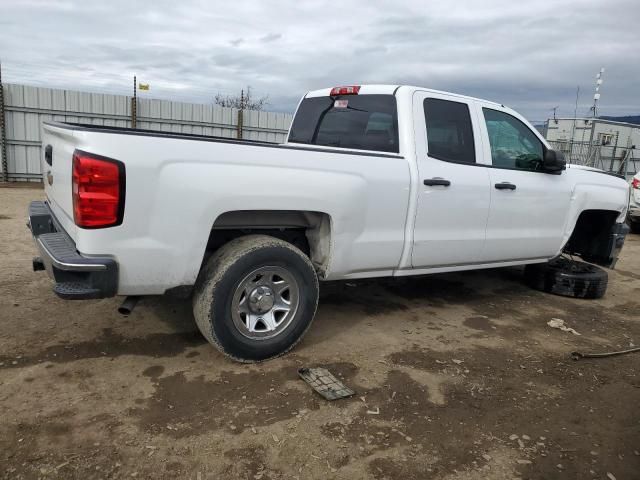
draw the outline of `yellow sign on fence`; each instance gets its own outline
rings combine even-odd
[[[148,91],[150,88],[149,84],[144,84],[140,83],[139,86],[139,90],[141,90]]]

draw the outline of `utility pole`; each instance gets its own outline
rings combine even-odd
[[[4,87],[2,83],[2,73],[1,62],[0,64],[0,149],[3,181],[9,181],[8,170],[8,165],[6,147],[6,131],[5,114],[5,110]]]
[[[133,129],[137,128],[136,127],[137,121],[137,80],[135,75],[134,74],[133,81],[134,86],[133,91],[133,95],[131,107],[131,124]]]

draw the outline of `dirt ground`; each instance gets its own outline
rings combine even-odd
[[[640,236],[629,236],[617,270],[610,273],[609,291],[603,300],[573,300],[532,291],[522,284],[520,268],[409,278],[322,284],[319,311],[310,332],[296,349],[283,358],[256,365],[234,364],[205,342],[196,329],[188,303],[164,298],[145,298],[127,319],[115,312],[121,299],[67,303],[54,296],[47,274],[30,271],[35,248],[24,223],[28,201],[42,197],[42,190],[0,187],[0,478],[17,478],[362,479],[628,479],[640,479],[640,353],[605,359],[572,361],[570,351],[609,351],[640,344]],[[301,366],[326,366],[358,393],[351,399],[326,403],[296,376]],[[546,326],[551,318],[560,318],[583,335],[578,336]]]

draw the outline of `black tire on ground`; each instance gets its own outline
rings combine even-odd
[[[629,219],[628,224],[631,230],[631,232],[635,234],[640,233],[640,221],[632,221],[630,220]]]
[[[569,260],[565,258],[558,258],[549,263],[528,265],[525,268],[524,277],[525,281],[531,288],[558,295],[578,298],[593,299],[604,297],[608,283],[608,275],[606,271],[596,266],[587,263]]]
[[[248,235],[231,241],[223,246],[209,258],[200,273],[194,289],[193,304],[194,317],[200,330],[207,340],[229,357],[242,362],[255,362],[279,356],[287,352],[299,342],[310,326],[316,311],[318,299],[318,280],[312,263],[304,253],[288,242],[266,235]],[[286,326],[283,320],[273,331],[274,336],[269,337],[269,328],[276,325],[276,307],[272,307],[273,315],[268,322],[258,318],[273,302],[257,307],[256,298],[245,292],[255,292],[261,283],[267,282],[266,276],[270,277],[270,295],[281,303],[289,295],[289,305],[296,304],[296,308],[285,314]],[[275,293],[282,280],[294,286],[296,292]],[[254,309],[260,308],[264,310],[237,313],[242,310],[238,305],[250,306]],[[253,326],[249,327],[248,315],[253,315]],[[256,295],[262,299],[264,290],[260,290]],[[260,272],[266,272],[265,281],[261,279]],[[261,334],[266,336],[259,338],[254,338]],[[292,295],[297,299],[294,303]]]

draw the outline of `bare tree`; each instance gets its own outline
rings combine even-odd
[[[214,100],[214,104],[224,107],[236,108],[242,110],[263,110],[266,105],[268,105],[268,95],[258,98],[254,97],[251,87],[247,85],[246,90],[242,90],[240,95],[235,96],[229,95],[216,94]]]

